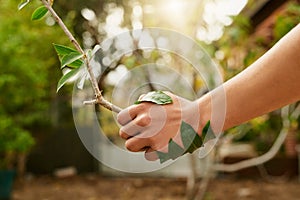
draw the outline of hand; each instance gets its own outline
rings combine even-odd
[[[180,135],[180,128],[182,121],[189,124],[199,133],[200,114],[197,102],[196,103],[177,96],[171,93],[164,92],[172,98],[173,104],[159,105],[153,103],[145,102],[137,105],[133,105],[125,109],[118,114],[117,119],[122,126],[119,133],[122,138],[126,140],[125,146],[129,150],[134,152],[145,151],[145,158],[148,160],[154,160],[158,159],[157,155],[155,151],[168,152],[168,144],[171,139],[183,148],[183,145]]]

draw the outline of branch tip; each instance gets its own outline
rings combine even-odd
[[[93,100],[84,101],[83,104],[86,105],[94,105],[98,103],[97,99],[93,99]]]

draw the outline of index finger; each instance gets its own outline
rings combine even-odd
[[[134,105],[128,107],[120,112],[117,116],[117,120],[119,124],[123,126],[127,124],[131,121],[136,118],[138,114],[145,110],[143,103],[142,104]]]

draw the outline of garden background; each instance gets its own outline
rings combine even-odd
[[[82,144],[75,129],[72,112],[72,98],[73,84],[66,85],[57,94],[56,89],[57,83],[61,76],[60,63],[52,44],[56,43],[71,46],[67,38],[49,15],[38,21],[30,21],[33,10],[42,3],[33,0],[25,9],[18,11],[19,0],[3,0],[0,5],[0,89],[1,93],[0,104],[0,169],[15,169],[17,174],[12,193],[12,199],[162,199],[183,199],[194,195],[188,185],[192,182],[196,191],[202,191],[197,198],[212,199],[223,199],[221,195],[227,194],[226,199],[256,198],[265,199],[296,199],[299,195],[297,145],[300,139],[299,126],[300,118],[290,114],[298,107],[297,103],[290,105],[286,118],[289,122],[288,133],[284,143],[274,158],[259,167],[252,167],[231,173],[225,172],[217,172],[207,178],[203,173],[193,171],[198,169],[193,162],[200,163],[199,158],[186,158],[187,164],[178,166],[188,169],[181,174],[171,169],[155,175],[149,174],[134,174],[120,173],[108,169],[91,156]],[[105,39],[128,30],[146,27],[159,27],[174,30],[192,38],[203,46],[220,68],[225,81],[229,79],[247,67],[271,47],[300,21],[300,1],[281,1],[269,0],[240,2],[233,6],[222,0],[187,1],[173,0],[160,1],[130,0],[94,0],[84,1],[76,0],[68,1],[54,1],[54,8],[85,49],[92,48]],[[283,119],[280,109],[269,114],[256,118],[245,124],[226,131],[223,143],[219,148],[227,148],[227,154],[218,153],[218,157],[213,157],[213,162],[232,163],[264,154],[271,148],[283,127]],[[100,88],[109,99],[115,83],[109,78],[109,73],[123,73],[122,68],[128,71],[146,61],[138,55],[134,54],[122,59],[99,83]],[[118,128],[109,111],[99,109],[104,131],[109,139],[119,145],[123,145],[118,135]],[[204,84],[200,77],[190,74],[195,91],[205,91]],[[172,55],[166,58],[178,69],[183,70],[188,65]],[[151,61],[161,62],[164,57],[155,52],[150,55]],[[56,174],[65,170],[66,174],[62,177]],[[148,79],[151,74],[145,74]],[[203,180],[208,180],[206,185]]]

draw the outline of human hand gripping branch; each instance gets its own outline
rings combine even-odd
[[[32,15],[32,20],[37,20],[42,18],[49,11],[73,44],[76,50],[56,44],[56,50],[59,56],[62,56],[67,59],[61,58],[62,69],[70,64],[74,61],[80,60],[84,65],[77,66],[68,73],[63,75],[58,84],[57,91],[83,66],[86,66],[95,95],[93,100],[83,102],[86,104],[98,104],[114,112],[118,113],[118,121],[122,126],[120,130],[120,136],[126,140],[125,146],[131,151],[145,151],[145,157],[149,160],[155,160],[159,158],[161,162],[170,159],[174,159],[186,153],[190,153],[204,144],[209,137],[208,126],[210,126],[213,134],[218,135],[224,130],[281,107],[294,102],[300,99],[300,58],[300,25],[297,26],[284,37],[271,49],[259,59],[245,70],[209,93],[195,101],[189,101],[170,93],[167,93],[173,102],[162,105],[150,103],[142,99],[139,104],[131,106],[123,110],[104,99],[99,88],[90,63],[90,56],[89,51],[84,51],[52,7],[53,0],[41,0],[44,6],[37,8]],[[22,9],[32,1],[29,0],[22,0],[17,8]],[[226,111],[225,116],[225,121],[215,116],[224,111]],[[227,96],[224,98],[224,91]],[[170,153],[170,149],[175,151]]]
[[[146,160],[155,160],[159,158],[157,152],[168,152],[171,139],[180,147],[185,147],[180,136],[182,122],[189,124],[201,138],[204,127],[209,122],[214,133],[219,134],[224,130],[243,123],[251,119],[269,112],[294,102],[300,100],[300,24],[298,24],[271,49],[249,67],[237,75],[220,86],[225,91],[226,97],[225,109],[226,111],[224,124],[216,117],[212,117],[212,99],[216,102],[225,101],[218,87],[195,101],[189,101],[171,93],[167,93],[173,100],[173,104],[159,105],[147,102],[143,102],[139,104],[130,106],[119,113],[117,117],[118,121],[122,126],[119,133],[122,138],[126,140],[125,146],[129,150],[135,152],[144,151]],[[181,154],[187,153],[182,151]]]
[[[156,104],[168,104],[174,102],[173,106],[167,106],[163,107],[151,105],[149,112],[154,114],[153,118],[142,117],[137,125],[130,123],[128,125],[127,117],[129,121],[134,118],[139,119],[138,115],[140,115],[139,110],[136,110],[139,112],[131,112],[126,115],[126,109],[121,115],[124,119],[119,118],[122,124],[127,124],[126,132],[130,135],[126,136],[124,133],[122,137],[126,139],[132,139],[144,136],[150,139],[159,130],[166,125],[165,120],[167,120],[168,128],[165,129],[170,133],[168,137],[159,137],[162,139],[166,138],[169,139],[169,147],[171,147],[172,156],[163,152],[160,152],[160,162],[163,162],[169,159],[174,159],[181,155],[189,152],[190,153],[202,145],[202,140],[195,130],[198,126],[198,112],[194,112],[194,109],[198,107],[196,103],[192,103],[182,98],[170,94],[173,98],[160,91],[152,93],[150,99],[157,99],[154,101],[150,101]],[[58,82],[57,87],[57,91],[71,79],[75,76],[79,74],[81,69],[86,68],[87,76],[91,83],[95,96],[95,98],[91,100],[82,102],[86,105],[96,104],[100,105],[118,114],[122,109],[108,101],[104,98],[100,90],[91,64],[91,60],[96,50],[88,50],[84,51],[52,6],[54,1],[52,0],[41,0],[43,5],[35,9],[31,18],[33,20],[38,20],[44,17],[49,12],[64,32],[76,49],[61,45],[54,44],[54,47],[57,53],[61,63],[61,70],[68,68],[68,72],[64,74]],[[159,152],[154,150],[164,148],[160,145],[154,148],[154,143],[149,143],[149,145],[147,145],[141,149],[147,150],[147,155],[150,155],[150,152],[155,152],[151,155],[157,155]],[[175,134],[178,128],[176,124],[172,124],[172,122],[176,122],[180,119],[183,119],[180,129],[185,130],[180,132],[184,139],[181,144],[181,138],[174,138]],[[22,0],[18,6],[19,11],[22,9],[32,1],[29,0]],[[139,128],[138,125],[141,127],[148,125],[152,128],[144,135],[144,129]],[[195,120],[191,120],[189,116],[192,110],[196,116]],[[134,151],[140,150],[133,146],[131,148],[129,142],[128,142],[127,147]],[[152,156],[147,156],[147,159],[156,159],[157,157]],[[158,117],[154,117],[157,113],[163,114]],[[151,124],[148,124],[147,119],[150,119]],[[166,111],[163,110],[166,108],[171,108]],[[173,132],[170,132],[170,128],[173,128]],[[167,101],[162,101],[165,97]],[[184,148],[179,147],[183,144]],[[144,102],[143,98],[140,102]]]
[[[188,141],[189,144],[185,145],[184,144],[181,138],[181,131],[182,123],[188,124],[192,130],[198,130],[199,126],[199,112],[197,103],[185,99],[168,92],[163,92],[166,94],[172,99],[172,103],[164,105],[154,104],[147,101],[137,105],[134,105],[122,111],[118,116],[118,120],[121,125],[125,125],[120,130],[120,135],[122,138],[127,140],[125,145],[130,151],[137,152],[143,150],[147,151],[145,155],[148,160],[156,160],[157,158],[156,150],[163,152],[168,152],[168,146],[171,138],[173,145],[185,146],[190,147],[192,142]],[[181,151],[179,148],[173,152],[173,159],[184,153],[184,147]],[[141,102],[143,98],[142,95],[140,98]]]

